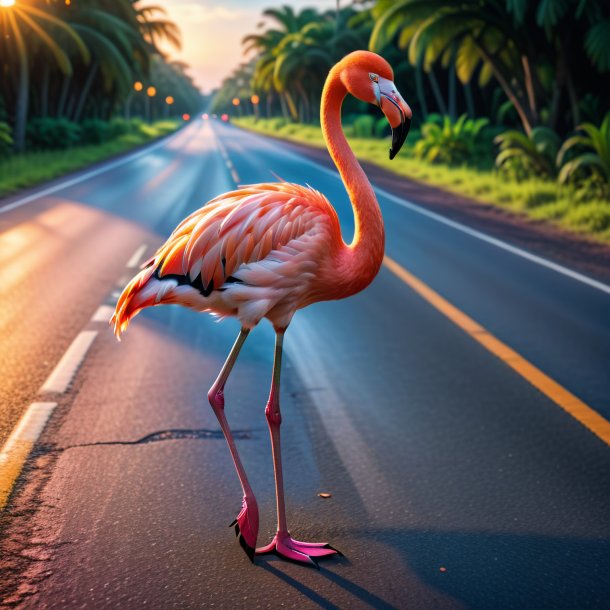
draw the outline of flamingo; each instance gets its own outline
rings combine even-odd
[[[178,304],[222,317],[236,316],[241,324],[241,330],[219,374],[208,393],[208,399],[227,441],[243,491],[242,509],[232,524],[241,545],[252,562],[256,554],[275,553],[286,559],[318,568],[318,559],[340,553],[326,542],[302,542],[292,538],[287,527],[280,445],[280,375],[284,335],[296,311],[315,302],[346,298],[366,288],[379,271],[384,255],[384,227],[381,212],[371,185],[346,140],[341,125],[341,105],[348,92],[363,101],[377,105],[384,113],[392,129],[391,160],[397,154],[406,139],[412,115],[411,110],[394,85],[392,68],[381,56],[367,51],[356,51],[346,56],[330,70],[324,86],[321,102],[321,125],[326,144],[348,192],[355,216],[355,234],[349,246],[343,241],[336,211],[325,196],[311,188],[285,182],[254,184],[220,195],[182,221],[164,244],[123,290],[110,323],[118,340],[136,314],[146,307],[164,304]],[[265,411],[271,438],[277,509],[277,531],[270,544],[256,548],[259,523],[258,507],[225,415],[224,388],[248,333],[264,318],[272,323],[276,336],[271,388]]]

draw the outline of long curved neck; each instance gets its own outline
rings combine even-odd
[[[321,104],[321,124],[324,138],[329,152],[342,178],[351,202],[354,213],[355,229],[353,241],[348,245],[344,245],[340,253],[340,276],[346,284],[346,290],[350,293],[354,293],[366,287],[376,275],[383,261],[385,240],[385,234],[382,216],[375,194],[367,177],[357,160],[346,139],[341,124],[341,106],[347,92],[337,72],[331,70],[324,87]]]

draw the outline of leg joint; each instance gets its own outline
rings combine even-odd
[[[220,410],[224,409],[224,393],[223,389],[218,388],[214,385],[208,392],[208,399],[212,408],[215,410]]]
[[[265,409],[265,415],[269,425],[273,425],[277,426],[281,425],[282,420],[281,416],[279,403],[276,401],[268,402]]]

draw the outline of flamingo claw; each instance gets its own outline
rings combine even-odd
[[[259,525],[258,506],[253,496],[247,497],[243,497],[242,508],[236,519],[231,523],[230,527],[234,527],[236,536],[240,545],[252,563],[254,557]]]
[[[256,549],[256,554],[260,555],[273,553],[291,562],[308,565],[319,570],[320,568],[318,564],[319,560],[333,555],[344,556],[340,552],[327,543],[308,543],[295,540],[287,533],[277,533],[269,545]]]

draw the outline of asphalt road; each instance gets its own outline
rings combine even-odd
[[[291,534],[302,540],[327,540],[346,555],[323,563],[320,571],[262,557],[251,565],[228,527],[242,503],[239,482],[206,395],[238,331],[235,320],[217,324],[209,317],[176,307],[155,308],[138,316],[119,345],[105,324],[91,319],[100,305],[113,303],[113,294],[133,271],[125,267],[135,252],[152,253],[181,218],[215,195],[242,183],[274,180],[272,172],[289,181],[306,182],[324,192],[337,208],[348,240],[353,229],[349,202],[337,175],[275,142],[220,123],[197,121],[146,154],[1,214],[10,201],[0,202],[0,366],[0,441],[4,440],[27,405],[39,399],[38,390],[80,330],[99,331],[68,393],[48,397],[59,404],[1,522],[0,586],[3,606],[30,608],[537,608],[610,608],[610,448],[416,294],[384,267],[368,290],[346,301],[318,304],[298,313],[286,336],[282,397],[282,439]],[[387,254],[605,417],[610,418],[610,295],[380,196],[387,232]],[[258,544],[265,543],[274,530],[273,469],[264,412],[273,355],[273,332],[265,322],[250,335],[227,388],[227,414],[259,502],[262,523]]]

